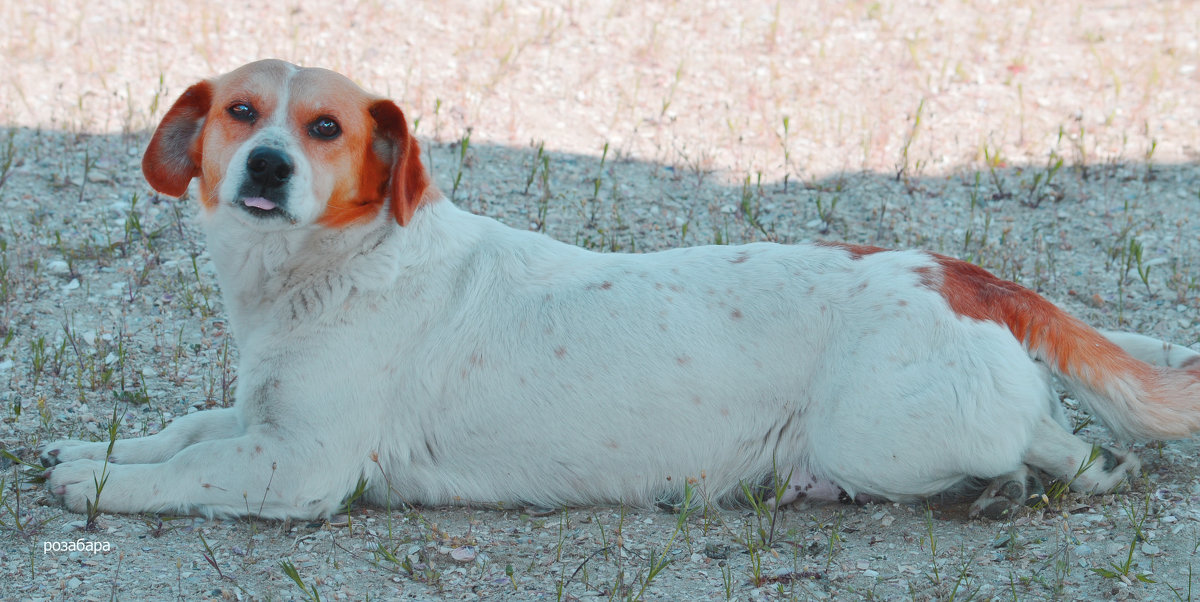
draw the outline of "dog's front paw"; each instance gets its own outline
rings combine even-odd
[[[40,454],[40,460],[43,466],[49,467],[68,462],[85,459],[96,460],[103,460],[108,450],[108,442],[91,442],[76,440],[60,440],[45,444]]]
[[[69,510],[82,513],[87,511],[88,500],[94,503],[99,495],[103,495],[107,485],[104,462],[90,459],[80,459],[61,463],[45,472],[46,483],[51,494],[62,501]]]

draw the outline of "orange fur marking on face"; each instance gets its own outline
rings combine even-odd
[[[381,162],[365,157],[360,170],[359,188],[346,190],[344,186],[336,189],[329,200],[325,211],[319,220],[322,225],[332,228],[341,228],[354,223],[369,221],[374,218],[383,207],[384,196],[373,192],[372,181],[379,181],[381,185],[386,185],[388,167]],[[383,174],[382,178],[378,177],[379,172]]]
[[[432,188],[420,158],[419,143],[409,134],[404,113],[393,102],[372,96],[341,75],[326,70],[298,68],[282,61],[269,60],[253,63],[228,74],[193,85],[177,100],[158,127],[143,159],[143,171],[149,184],[163,195],[182,196],[193,178],[199,178],[200,201],[210,210],[216,209],[217,189],[230,168],[230,158],[261,124],[275,121],[278,111],[287,111],[284,125],[312,165],[312,194],[327,203],[317,222],[329,228],[341,228],[373,219],[390,200],[391,213],[400,225],[407,225]],[[322,117],[330,117],[341,127],[339,136],[322,138],[310,134],[310,124]],[[250,121],[233,119],[226,110],[235,103],[247,103],[258,116]],[[288,106],[276,106],[286,96]]]
[[[420,160],[420,150],[417,141],[408,133],[405,115],[395,104],[387,100],[376,100],[368,107],[363,106],[362,111],[373,122],[370,140],[352,142],[352,148],[362,150],[354,155],[359,168],[357,176],[351,180],[338,182],[330,198],[327,209],[320,221],[323,225],[335,228],[374,218],[382,207],[385,199],[390,199],[392,215],[401,226],[407,225],[422,202],[429,185],[429,179]],[[385,156],[380,155],[381,150],[386,152]]]
[[[339,182],[320,221],[324,225],[335,228],[373,218],[383,206],[384,200],[390,198],[392,215],[401,226],[407,225],[422,202],[429,185],[429,179],[420,160],[420,150],[417,141],[408,133],[405,115],[390,101],[378,100],[366,112],[374,121],[372,139],[354,143],[355,147],[364,150],[356,156],[359,170],[351,188],[348,182]],[[377,151],[378,144],[389,150],[390,157],[380,157]]]

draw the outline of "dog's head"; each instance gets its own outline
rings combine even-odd
[[[257,228],[272,229],[314,224],[336,228],[371,219],[389,204],[396,221],[405,226],[432,187],[420,160],[418,143],[408,132],[405,116],[393,102],[370,95],[345,77],[330,71],[300,67],[278,60],[262,60],[192,86],[171,107],[157,129],[143,158],[143,174],[154,189],[170,196],[182,196],[193,178],[199,178],[200,199],[208,212],[234,211],[240,220]]]

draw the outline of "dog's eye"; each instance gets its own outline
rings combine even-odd
[[[236,103],[227,109],[228,114],[238,121],[248,122],[252,122],[256,120],[258,116],[257,112],[249,105],[245,103]]]
[[[319,117],[310,124],[309,129],[310,134],[316,138],[329,140],[338,137],[341,132],[340,125],[330,117]]]

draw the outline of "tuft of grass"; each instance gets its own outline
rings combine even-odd
[[[1006,191],[999,174],[999,169],[1004,167],[1007,163],[1000,153],[999,149],[992,148],[985,144],[982,148],[987,169],[995,190],[992,196],[992,200],[1000,200],[1009,198],[1012,195]]]
[[[1167,583],[1167,585],[1175,599],[1181,602],[1191,602],[1193,598],[1192,586],[1193,582],[1193,567],[1191,563],[1188,564],[1188,577],[1186,591],[1182,592],[1173,585]]]
[[[1127,554],[1125,560],[1119,564],[1110,562],[1108,567],[1100,567],[1089,569],[1093,572],[1107,579],[1117,579],[1127,581],[1134,580],[1146,583],[1156,583],[1148,574],[1133,571],[1133,560],[1135,551],[1139,542],[1146,541],[1142,528],[1150,513],[1150,493],[1145,496],[1144,505],[1140,514],[1134,503],[1130,502],[1125,508],[1126,515],[1134,531],[1133,536],[1127,550]]]
[[[901,153],[897,165],[897,169],[895,178],[897,182],[903,181],[910,195],[916,188],[910,180],[920,172],[925,164],[924,160],[919,159],[911,163],[910,152],[920,130],[924,111],[925,99],[922,97],[914,114],[913,123],[901,147]]]
[[[593,187],[591,196],[583,201],[580,208],[581,214],[585,221],[584,228],[591,229],[596,228],[599,205],[599,193],[603,184],[603,178],[604,170],[610,146],[606,140],[603,148],[596,176],[592,180]]]
[[[792,166],[792,159],[789,140],[790,136],[790,118],[786,115],[782,117],[782,135],[779,136],[779,141],[782,148],[784,159],[784,174],[782,180],[784,194],[788,193],[789,178],[791,174]]]
[[[9,129],[7,133],[5,142],[0,147],[0,188],[2,190],[10,175],[12,168],[16,160],[17,154],[15,143],[16,129]]]
[[[649,552],[649,565],[638,593],[634,596],[633,600],[641,600],[655,578],[665,570],[671,562],[671,551],[680,534],[686,532],[686,523],[696,511],[692,504],[695,500],[695,492],[690,483],[685,482],[683,498],[678,510],[675,527],[657,556],[653,548]]]
[[[1059,502],[1070,491],[1070,487],[1077,478],[1093,466],[1097,460],[1102,457],[1103,451],[1099,445],[1093,445],[1088,457],[1083,460],[1077,470],[1074,476],[1066,481],[1056,481],[1050,484],[1045,493],[1040,496],[1041,498],[1033,508],[1037,509],[1048,508],[1050,504]]]
[[[368,482],[365,475],[360,475],[355,488],[343,503],[343,511],[347,516],[347,527],[349,534],[354,535],[354,526],[352,512],[353,506],[365,493],[368,486]]]
[[[467,127],[467,131],[457,144],[459,150],[458,155],[458,161],[455,175],[452,186],[451,197],[451,201],[458,201],[457,190],[459,189],[465,170],[468,166],[469,160],[468,153],[472,130]]]
[[[108,437],[108,444],[102,466],[101,476],[97,477],[93,475],[95,498],[86,501],[85,510],[86,520],[84,530],[90,532],[94,532],[98,530],[97,520],[99,515],[99,504],[103,490],[109,477],[108,468],[109,459],[116,441],[119,427],[120,403],[114,403],[113,413],[107,429]]]
[[[769,229],[764,225],[761,204],[761,199],[764,193],[762,185],[762,173],[758,171],[755,185],[751,186],[751,178],[748,173],[743,181],[741,190],[740,213],[743,218],[748,224],[759,232],[768,240],[776,239],[773,228]]]
[[[24,466],[33,468],[35,474],[40,475],[44,469],[40,466],[29,465],[7,450],[0,450],[0,456],[14,463],[14,477],[12,481],[8,480],[7,476],[0,476],[0,529],[11,532],[29,541],[39,532],[46,519],[40,519],[30,512],[28,507],[23,507],[22,498],[21,478],[16,467]],[[11,485],[12,497],[7,496]],[[40,479],[40,476],[33,480]]]
[[[290,560],[285,559],[278,562],[285,575],[292,579],[292,580],[301,591],[305,599],[315,602],[319,602],[320,598],[319,594],[315,586],[308,586],[303,580],[295,566]]]
[[[932,573],[926,576],[934,586],[942,583],[937,557],[938,547],[938,539],[934,531],[934,523],[932,514],[932,510],[927,504],[925,508],[924,516],[926,527],[926,534],[921,537],[919,541],[921,547],[928,547],[930,558],[930,562]]]
[[[1021,201],[1022,205],[1032,208],[1037,208],[1046,199],[1058,200],[1062,198],[1062,194],[1052,189],[1052,182],[1054,177],[1063,166],[1063,158],[1054,151],[1051,151],[1044,168],[1036,172],[1030,185],[1028,194],[1025,199]]]

